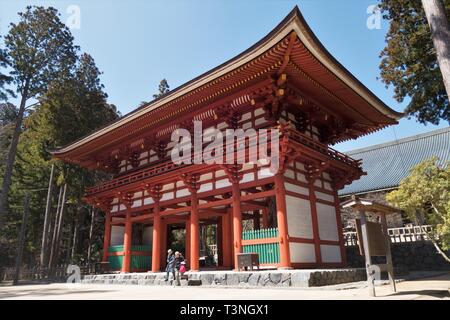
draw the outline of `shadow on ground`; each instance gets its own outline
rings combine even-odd
[[[441,299],[450,297],[450,291],[448,290],[438,289],[434,290],[430,289],[431,290],[423,290],[407,291],[397,292],[386,296],[398,296],[411,295],[428,296]]]
[[[37,297],[41,296],[43,297],[63,295],[77,294],[90,293],[99,293],[114,292],[110,290],[81,290],[77,288],[70,288],[64,289],[56,288],[54,289],[47,289],[45,290],[39,289],[19,290],[21,291],[12,290],[8,292],[0,292],[0,299],[5,299],[19,297],[23,297],[32,296]]]

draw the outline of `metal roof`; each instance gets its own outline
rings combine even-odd
[[[346,154],[355,159],[362,159],[362,166],[367,175],[362,177],[338,192],[341,197],[350,194],[357,194],[397,187],[402,179],[406,177],[409,173],[410,169],[422,161],[435,156],[439,157],[441,162],[450,161],[450,127],[448,127],[386,143],[346,152]]]

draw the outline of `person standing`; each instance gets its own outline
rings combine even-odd
[[[180,277],[182,267],[182,265],[184,262],[184,258],[181,254],[180,252],[176,251],[175,254],[175,264],[174,262],[176,276],[175,279],[176,282],[175,283],[176,286],[181,286]]]
[[[167,255],[166,274],[165,281],[168,281],[170,276],[171,273],[173,277],[174,280],[175,278],[175,256],[170,248],[169,250],[168,248]]]

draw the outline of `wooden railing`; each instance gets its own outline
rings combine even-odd
[[[153,177],[191,165],[187,164],[176,164],[169,160],[168,161],[144,168],[138,171],[120,176],[114,179],[86,189],[86,195],[89,196],[108,190],[114,189],[128,184]],[[296,142],[312,150],[356,168],[361,168],[361,160],[356,160],[338,151],[333,149],[322,143],[314,140],[303,134],[291,128],[284,126],[275,128],[280,130],[281,136],[286,136]],[[224,151],[225,153],[229,145],[224,145]],[[193,160],[196,155],[192,153],[191,160]],[[248,141],[246,141],[247,149],[248,147]]]
[[[328,146],[320,142],[316,141],[309,137],[303,134],[298,131],[291,128],[286,128],[281,131],[285,134],[291,139],[303,145],[334,159],[342,162],[354,167],[361,167],[361,160],[356,160]]]
[[[280,257],[280,247],[278,237],[278,228],[271,228],[267,229],[242,231],[242,253],[257,253],[261,264],[275,264],[279,263]]]
[[[388,231],[392,243],[399,243],[420,241],[429,240],[428,234],[433,232],[433,227],[429,225],[423,225],[421,226],[416,226],[396,228],[389,228]],[[344,240],[346,246],[354,246],[358,245],[357,236],[356,232],[344,232]]]
[[[24,266],[20,268],[19,279],[17,280],[28,281],[51,280],[51,281],[62,282],[66,281],[69,275],[67,272],[68,265],[58,265],[54,270],[51,276],[49,276],[49,269],[37,266]],[[87,264],[79,265],[81,275],[93,274],[97,274],[99,272],[98,263],[91,263]],[[12,281],[15,276],[16,267],[7,267],[0,270],[0,281]]]

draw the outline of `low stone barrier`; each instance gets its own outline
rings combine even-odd
[[[399,275],[409,271],[446,271],[450,270],[450,265],[437,251],[431,241],[415,241],[413,242],[391,243],[391,249],[394,267]],[[364,267],[364,257],[359,254],[359,248],[356,246],[346,246],[347,262],[348,266],[354,268],[359,268]],[[383,263],[385,259],[384,257],[374,257],[374,263]]]
[[[295,270],[251,271],[246,272],[218,271],[187,272],[181,281],[181,286],[215,286],[238,287],[314,287],[339,284],[366,280],[365,269],[354,269]],[[173,285],[172,280],[166,281],[164,280],[165,273],[149,273],[112,274],[94,275],[87,275],[83,277],[82,283],[91,284],[110,284],[133,285]]]

